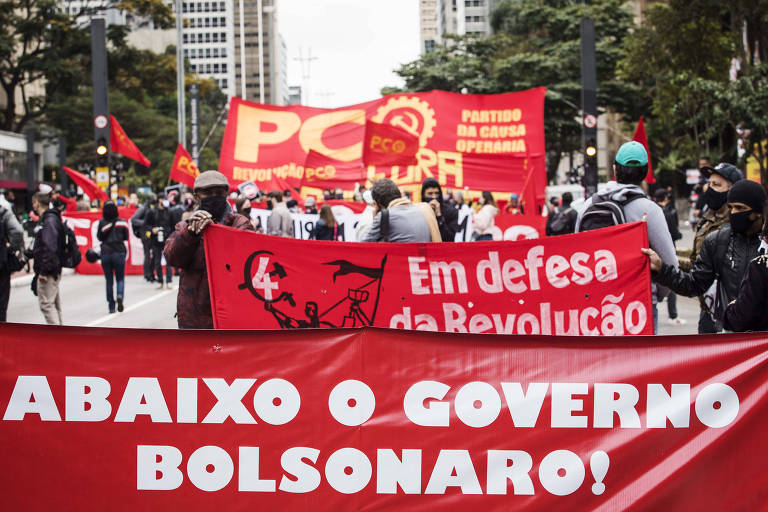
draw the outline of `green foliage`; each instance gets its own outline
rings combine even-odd
[[[594,18],[597,37],[596,50],[598,81],[598,103],[602,109],[610,109],[636,119],[642,111],[642,105],[637,103],[638,86],[618,79],[618,63],[624,56],[623,42],[633,25],[632,16],[625,8],[622,0],[596,0],[588,4],[569,0],[504,0],[492,14],[492,25],[496,33],[488,38],[456,37],[396,71],[405,81],[405,91],[424,91],[435,89],[458,91],[465,89],[471,93],[498,93],[522,90],[539,86],[547,87],[547,100],[545,106],[545,124],[548,176],[553,177],[562,154],[579,150],[581,145],[580,103],[581,85],[580,52],[580,22],[583,17]]]

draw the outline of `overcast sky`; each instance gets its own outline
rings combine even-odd
[[[278,0],[278,29],[286,43],[288,55],[288,85],[303,85],[301,65],[296,59],[301,49],[306,57],[311,47],[311,55],[318,58],[310,64],[310,98],[304,97],[304,104],[320,107],[339,107],[379,98],[382,86],[401,85],[402,81],[393,72],[399,65],[417,59],[419,52],[419,19],[418,0]]]

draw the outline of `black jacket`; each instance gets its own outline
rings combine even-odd
[[[33,256],[34,260],[33,269],[35,273],[40,275],[57,277],[61,274],[60,249],[61,235],[63,230],[61,217],[59,211],[55,209],[47,209],[43,214],[39,225],[35,231],[33,250]]]
[[[99,220],[97,235],[98,240],[101,241],[101,255],[116,253],[126,254],[126,248],[124,242],[129,239],[128,222],[120,218],[110,221],[103,219]]]
[[[145,237],[148,231],[150,234],[149,238],[155,243],[158,241],[158,234],[151,234],[151,229],[155,227],[162,228],[164,233],[163,238],[163,242],[158,242],[161,244],[173,233],[175,226],[174,213],[168,208],[161,209],[156,207],[149,211],[144,222]]]
[[[768,331],[768,254],[764,254],[752,260],[748,267],[740,288],[737,298],[727,306],[724,316],[724,325],[725,329],[738,332],[751,331]]]
[[[681,239],[682,235],[679,230],[679,223],[678,214],[676,209],[671,201],[667,205],[662,208],[673,242]]]
[[[334,228],[328,226],[323,219],[318,219],[314,226],[312,234],[312,239],[319,240],[335,240],[334,235]]]
[[[458,210],[443,200],[443,196],[441,187],[438,181],[433,178],[427,178],[422,185],[422,202],[430,202],[423,196],[425,189],[430,188],[437,187],[439,190],[440,215],[436,215],[438,226],[441,236],[442,242],[455,242],[455,236],[459,229],[458,222]]]
[[[704,294],[710,287],[714,281],[718,280],[716,300],[711,312],[717,323],[721,322],[726,305],[738,296],[740,284],[746,273],[749,262],[756,257],[760,242],[757,235],[749,236],[732,232],[730,225],[726,224],[719,230],[707,236],[702,245],[700,253],[691,271],[685,272],[663,263],[661,270],[654,274],[654,279],[659,283],[670,288],[676,293],[690,297]]]

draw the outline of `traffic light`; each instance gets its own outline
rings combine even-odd
[[[105,137],[100,137],[97,142],[96,152],[97,156],[97,166],[102,166],[107,165],[107,157],[109,150],[106,141]]]
[[[589,139],[585,147],[585,164],[593,169],[597,169],[597,148],[594,139]]]

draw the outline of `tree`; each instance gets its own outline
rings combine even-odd
[[[580,56],[580,21],[584,17],[595,19],[598,84],[598,103],[603,110],[608,109],[636,119],[643,109],[637,102],[638,86],[618,80],[618,62],[624,57],[623,42],[633,25],[631,14],[624,8],[622,0],[596,0],[587,5],[571,0],[505,0],[498,5],[491,17],[495,35],[481,39],[469,36],[454,38],[411,63],[403,65],[396,71],[405,81],[405,91],[420,91],[438,89],[476,93],[499,93],[516,91],[544,85],[548,89],[545,107],[545,124],[548,176],[553,179],[562,155],[578,150],[581,145],[580,101],[581,85]],[[391,88],[381,92],[395,92]]]
[[[19,132],[29,122],[42,116],[51,97],[55,95],[72,93],[82,82],[89,81],[83,73],[85,59],[89,60],[90,42],[87,26],[78,26],[78,14],[94,14],[98,11],[115,8],[140,16],[145,16],[160,27],[169,27],[172,22],[171,8],[160,0],[108,0],[95,3],[84,2],[77,4],[81,10],[71,16],[66,9],[69,2],[59,2],[55,0],[0,0],[0,25],[4,27],[0,35],[0,82],[5,98],[5,104],[0,115],[0,129]]]

